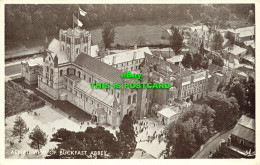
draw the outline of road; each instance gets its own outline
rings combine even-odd
[[[206,158],[209,154],[211,150],[212,152],[217,149],[217,148],[222,140],[222,139],[227,140],[227,139],[231,133],[233,129],[230,130],[223,134],[219,136],[213,140],[206,146],[204,148],[199,154],[196,154],[198,155],[193,158],[195,159],[199,159]]]
[[[5,67],[5,76],[9,76],[21,73],[21,62],[17,63],[11,64],[7,64]]]

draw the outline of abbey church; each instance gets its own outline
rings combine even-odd
[[[105,63],[98,55],[98,49],[95,49],[96,46],[91,46],[91,33],[78,27],[77,28],[64,30],[61,29],[59,33],[59,40],[54,38],[46,47],[45,50],[43,60],[39,65],[38,71],[34,72],[39,74],[35,79],[38,79],[38,90],[55,100],[59,100],[68,101],[78,107],[92,116],[92,120],[100,124],[109,124],[113,126],[119,126],[125,114],[131,115],[137,118],[141,118],[147,114],[146,90],[142,89],[138,90],[130,89],[115,89],[111,88],[107,89],[92,89],[90,83],[90,82],[107,83],[120,82],[127,81],[127,79],[122,80],[121,75],[123,69],[118,69],[112,64]],[[139,50],[135,51],[139,53],[134,53],[136,60],[127,61],[125,62],[130,64],[141,63],[144,58],[144,54]],[[22,75],[26,77],[27,70],[25,63],[22,67]],[[117,61],[123,62],[117,58]],[[139,56],[140,52],[143,56]],[[114,56],[114,62],[116,60]]]

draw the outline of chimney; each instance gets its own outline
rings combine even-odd
[[[107,49],[107,55],[110,55],[110,51],[111,50]]]
[[[212,58],[209,58],[208,66],[209,65],[213,64],[212,63]]]
[[[134,49],[137,49],[137,44],[135,42],[134,46]]]
[[[116,56],[113,56],[112,64],[115,64],[116,60]]]
[[[137,60],[136,59],[136,52],[134,52],[133,55],[133,61]]]

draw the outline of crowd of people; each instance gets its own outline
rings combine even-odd
[[[139,120],[134,126],[135,132],[137,137],[137,141],[140,142],[145,142],[151,143],[155,140],[157,139],[160,144],[164,139],[165,136],[162,128],[160,129],[157,128],[157,124],[155,122],[151,121],[147,121]]]

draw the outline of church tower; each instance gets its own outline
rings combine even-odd
[[[90,32],[85,30],[78,27],[77,27],[73,29],[70,28],[66,30],[61,29],[59,32],[59,38],[60,46],[59,44],[60,50],[60,51],[66,53],[70,60],[70,62],[74,62],[78,55],[83,52],[84,53],[88,55],[92,54],[91,53],[91,36]]]

